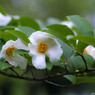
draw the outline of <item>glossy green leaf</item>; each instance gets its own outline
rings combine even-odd
[[[19,26],[20,24],[18,19],[16,19],[12,18],[12,19],[8,24],[8,26]]]
[[[73,22],[79,31],[79,34],[83,35],[94,36],[93,28],[91,24],[85,19],[80,17],[81,16],[75,15],[71,16],[67,16],[68,19]]]
[[[0,61],[0,70],[2,70],[12,67],[10,64],[1,60]]]
[[[66,76],[62,76],[64,77],[74,84],[87,83],[95,83],[95,77],[91,77],[85,76],[81,77],[72,75],[64,75]]]
[[[76,44],[76,49],[79,54],[81,54],[85,51],[84,50],[88,44],[80,41],[79,40],[77,46]]]
[[[95,45],[95,38],[90,36],[75,36],[69,39],[70,40],[78,40],[87,44],[91,45]]]
[[[61,48],[62,46],[64,53],[63,51],[65,59],[67,59],[71,57],[71,56],[75,54],[74,50],[68,45],[66,43],[62,42],[61,43]]]
[[[78,71],[85,70],[86,66],[85,68],[85,64],[83,60],[80,56],[74,56],[76,57],[72,56],[71,58],[67,60],[67,64],[66,65],[69,71],[73,71],[80,70]]]
[[[90,68],[90,69],[95,67],[94,64],[95,66],[95,61],[93,57],[88,54],[84,53],[83,54],[83,55],[86,61],[88,68]]]
[[[13,50],[13,57],[14,55],[23,54],[27,54],[28,52],[28,51],[21,49],[16,49],[18,50]]]
[[[77,79],[76,76],[72,75],[66,75],[62,76],[64,77],[70,81],[71,83],[75,84],[77,80],[75,79]]]
[[[61,61],[56,61],[51,63],[52,65],[57,67],[64,68],[64,63]]]
[[[23,42],[24,40],[25,44],[28,44],[30,42],[26,34],[20,31],[16,30],[8,30],[10,31],[6,31],[6,33],[9,33],[21,39],[22,39]]]
[[[1,14],[6,15],[6,13],[4,9],[0,6],[0,13],[3,13]]]
[[[54,24],[54,25],[47,26],[48,30],[44,30],[44,31],[49,33],[53,35],[63,41],[65,41],[67,36],[70,35],[74,35],[74,34],[71,29],[70,30],[67,26],[58,24]]]
[[[46,65],[47,69],[50,70],[52,69],[53,65],[51,62],[47,62]]]
[[[36,30],[40,30],[40,26],[38,24],[33,18],[27,17],[20,17],[19,21],[20,25],[30,27]]]
[[[0,31],[10,30],[14,30],[16,28],[13,26],[2,26],[4,27],[0,27]]]
[[[12,40],[16,40],[17,38],[17,37],[9,33],[5,32],[1,32],[0,35],[1,38],[5,41]]]
[[[18,29],[24,33],[29,37],[32,33],[36,31],[36,30],[33,29],[33,28],[22,26],[18,27]]]

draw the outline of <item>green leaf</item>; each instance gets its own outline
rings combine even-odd
[[[5,11],[0,5],[0,13],[3,13],[1,14],[6,15]]]
[[[13,26],[2,26],[4,27],[0,27],[0,31],[10,30],[14,30],[16,28]]]
[[[52,69],[53,65],[51,62],[47,62],[46,65],[47,69],[50,70]]]
[[[47,32],[55,36],[61,40],[64,41],[64,38],[65,40],[68,35],[74,35],[74,34],[71,29],[70,30],[67,26],[58,24],[54,24],[54,25],[47,26],[48,30],[45,32]]]
[[[84,53],[83,54],[83,55],[86,61],[88,68],[91,68],[89,69],[94,68],[95,61],[93,57],[88,54]]]
[[[6,33],[9,33],[19,38],[23,41],[25,42],[25,44],[31,43],[30,42],[27,36],[27,35],[20,31],[16,30],[8,30],[10,31],[6,31]]]
[[[1,32],[0,35],[1,38],[5,41],[12,40],[16,40],[17,38],[17,37],[9,33],[5,32]]]
[[[27,54],[28,52],[28,51],[21,49],[16,49],[18,50],[13,50],[13,57],[14,55],[23,54]]]
[[[63,69],[64,67],[65,69],[64,64],[63,62],[59,60],[59,61],[54,62],[50,63],[54,66],[62,68]]]
[[[93,28],[91,24],[85,19],[80,17],[81,16],[75,15],[71,16],[67,16],[68,19],[73,22],[79,31],[79,34],[84,35],[90,36],[94,36]]]
[[[83,60],[80,56],[76,56],[74,57],[75,56],[71,57],[71,58],[67,60],[67,64],[66,65],[68,70],[71,71],[73,71],[80,70],[78,71],[85,70],[86,66],[85,68],[85,64]]]
[[[32,33],[36,31],[36,30],[33,29],[33,28],[22,26],[18,27],[18,29],[24,33],[29,37]]]
[[[84,36],[80,35],[82,36],[75,36],[69,39],[70,40],[78,40],[87,44],[91,45],[95,45],[95,38],[90,36]]]
[[[86,77],[78,77],[76,83],[76,84],[83,83],[95,83],[95,77],[90,77],[84,76]]]
[[[62,46],[64,53],[63,51],[65,59],[67,59],[71,57],[71,56],[75,54],[74,50],[68,45],[66,43],[62,42],[61,41],[61,46]]]
[[[0,50],[1,50],[3,45],[4,45],[5,42],[4,41],[0,39]]]
[[[90,77],[86,76],[82,77],[78,77],[73,75],[64,75],[66,76],[62,76],[64,77],[74,84],[87,83],[95,83],[95,77]]]
[[[22,26],[27,26],[32,28],[36,30],[40,30],[40,26],[38,24],[33,18],[27,17],[20,17],[19,22]]]
[[[6,62],[3,62],[1,59],[0,61],[0,70],[2,70],[12,67],[11,65]]]
[[[79,54],[82,54],[83,53],[85,48],[87,48],[85,47],[89,45],[88,44],[80,41],[79,40],[77,46],[76,44],[76,49]]]
[[[72,75],[66,75],[62,76],[64,77],[74,84],[76,83],[76,78],[77,80],[76,76]]]
[[[19,25],[19,20],[17,19],[12,18],[12,19],[8,24],[8,26],[19,26],[20,24]]]

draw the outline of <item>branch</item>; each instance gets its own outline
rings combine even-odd
[[[31,78],[20,76],[11,75],[7,73],[0,71],[0,74],[10,77],[20,79],[32,81],[43,81],[50,78],[63,77],[65,75],[73,75],[82,74],[86,72],[90,72],[95,71],[95,69],[88,69],[87,71],[85,70],[77,72],[70,72],[62,73],[59,75],[51,75],[41,78],[34,78],[36,79],[32,78]]]
[[[63,85],[59,84],[46,80],[43,81],[45,82],[52,85],[60,87],[66,87],[75,86],[73,84],[67,85]]]
[[[0,74],[13,78],[25,80],[32,81],[43,81],[50,84],[61,87],[68,87],[66,86],[54,83],[50,81],[48,81],[48,79],[60,77],[63,77],[65,75],[76,75],[85,73],[90,72],[91,72],[95,71],[95,68],[92,69],[86,69],[82,71],[74,72],[67,72],[61,73],[58,75],[54,74],[56,75],[49,75],[48,71],[46,69],[47,75],[47,76],[40,78],[35,78],[34,73],[33,75],[33,71],[32,73],[31,71],[33,78],[25,77],[21,75],[20,75],[13,69],[10,70],[16,74],[14,75],[0,71]],[[29,70],[31,70],[30,68]],[[68,86],[70,86],[69,84]],[[24,73],[25,73],[25,72],[24,71]]]

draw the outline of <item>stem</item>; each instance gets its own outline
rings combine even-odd
[[[14,72],[18,77],[20,75],[12,68],[9,69]]]
[[[68,87],[73,86],[73,84],[67,85],[63,85],[59,84],[46,80],[43,81],[45,82],[52,85],[60,87]]]
[[[85,64],[86,70],[87,72],[88,68],[88,67],[85,59],[83,55],[80,55],[82,58]]]

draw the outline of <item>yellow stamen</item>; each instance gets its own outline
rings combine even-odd
[[[87,50],[85,48],[83,53],[89,54]]]
[[[46,43],[42,42],[39,44],[38,45],[37,50],[39,51],[37,52],[44,53],[47,51],[48,47]]]
[[[14,50],[18,49],[16,48],[12,45],[6,49],[6,55],[11,56],[13,56],[13,50]]]

